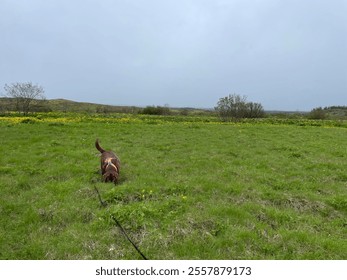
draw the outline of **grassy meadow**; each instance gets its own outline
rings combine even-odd
[[[347,122],[291,120],[264,120],[233,123],[221,123],[214,118],[174,116],[162,117],[115,114],[111,117],[101,115],[65,114],[46,113],[28,117],[9,116],[0,118],[1,139],[0,178],[0,259],[142,259],[112,220],[112,214],[117,218],[132,239],[149,259],[347,259]],[[121,160],[121,180],[117,186],[100,182],[98,151],[94,147],[95,138],[100,138],[101,147],[116,151]],[[104,208],[100,203],[94,186],[107,203]]]

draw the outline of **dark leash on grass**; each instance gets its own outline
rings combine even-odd
[[[112,213],[111,217],[116,224],[121,230],[123,234],[127,239],[133,246],[136,250],[142,257],[144,260],[148,260],[145,255],[141,252],[137,245],[133,242],[127,234],[126,232],[119,222]]]
[[[107,202],[102,200],[101,196],[95,184],[94,185],[94,189],[96,190],[100,204],[102,205],[100,206],[106,207],[107,206]]]
[[[114,221],[116,225],[121,231],[126,238],[132,245],[136,250],[142,257],[144,260],[148,260],[147,258],[141,251],[138,247],[131,239],[128,235],[125,230],[120,223],[116,218],[114,214],[112,214],[111,217],[113,221]],[[106,207],[107,206],[107,202],[102,200],[100,193],[95,184],[94,185],[94,189],[96,190],[98,197],[99,200],[102,207]]]

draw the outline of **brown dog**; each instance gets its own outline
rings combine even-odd
[[[112,182],[117,183],[118,181],[120,170],[120,161],[118,157],[112,152],[111,151],[107,151],[100,147],[98,139],[96,139],[95,146],[101,153],[101,171],[103,178],[104,182]]]

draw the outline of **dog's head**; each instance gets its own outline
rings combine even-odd
[[[104,182],[112,182],[116,184],[118,180],[118,173],[114,171],[107,171],[103,176]]]

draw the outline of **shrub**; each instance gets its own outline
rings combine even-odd
[[[157,107],[153,106],[146,106],[141,112],[141,114],[154,115],[169,115],[171,113],[169,108],[168,107],[164,107],[158,106]]]
[[[325,110],[320,107],[316,108],[312,110],[311,111],[308,116],[309,119],[326,119],[327,116]]]
[[[244,118],[257,118],[264,117],[265,114],[262,105],[259,103],[247,102],[247,97],[234,94],[219,99],[219,100],[215,109],[223,121],[229,121],[234,119],[238,120]]]

